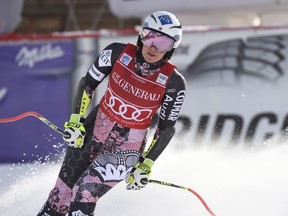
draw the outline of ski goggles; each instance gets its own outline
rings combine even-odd
[[[143,29],[140,35],[141,40],[145,47],[150,47],[154,46],[159,52],[164,53],[169,51],[173,48],[175,41],[171,38],[167,36],[156,31],[154,31],[150,29]]]

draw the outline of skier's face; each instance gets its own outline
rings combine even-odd
[[[166,53],[159,52],[156,48],[155,46],[147,47],[144,45],[143,44],[142,53],[142,54],[146,62],[150,63],[154,63],[159,61],[163,58]]]

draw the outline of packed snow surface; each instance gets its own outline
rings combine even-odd
[[[218,145],[211,145],[196,147],[191,145],[185,140],[178,141],[174,139],[154,165],[151,179],[160,180],[191,188],[197,192],[205,201],[214,213],[218,216],[288,216],[287,198],[288,190],[288,144],[274,145],[259,149],[243,147],[240,143],[235,147],[226,147]],[[126,191],[124,182],[121,182],[99,201],[94,215],[105,216],[115,215],[120,216],[136,216],[158,215],[173,216],[177,215],[186,216],[210,216],[208,212],[197,197],[188,191],[163,185],[151,184],[139,191]],[[4,164],[0,166],[0,216],[35,216],[42,206],[55,182],[61,164],[60,160],[44,163]]]

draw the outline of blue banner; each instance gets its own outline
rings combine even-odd
[[[11,70],[13,73],[28,74],[42,75],[46,74],[50,75],[57,74],[66,73],[70,71],[73,64],[73,47],[71,41],[48,41],[44,42],[39,40],[39,42],[27,43],[16,43],[11,44],[7,43],[2,45],[0,43],[0,69],[2,73],[10,73]]]
[[[55,124],[62,128],[65,121],[68,119],[70,110],[70,100],[69,96],[70,86],[70,76],[74,66],[74,48],[72,40],[44,40],[46,41],[18,42],[0,44],[0,118],[14,117],[24,112],[30,111],[34,111],[39,113]],[[0,123],[0,163],[13,162],[25,162],[42,159],[50,155],[51,157],[60,151],[59,143],[63,142],[61,136],[35,117],[28,117],[12,123]]]

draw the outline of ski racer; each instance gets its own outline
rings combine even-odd
[[[185,97],[186,81],[169,60],[182,40],[182,27],[180,22],[174,14],[166,11],[157,11],[148,16],[141,27],[136,45],[132,44],[114,43],[107,46],[99,55],[84,77],[80,80],[75,97],[75,104],[69,121],[66,122],[63,138],[68,145],[67,150],[55,185],[37,216],[62,216],[66,215],[73,216],[93,216],[97,200],[122,180],[126,181],[128,190],[138,190],[148,185],[152,166],[171,140],[175,132],[175,124]],[[95,90],[107,76],[108,82],[106,90],[100,102],[88,113],[87,111],[93,97]],[[152,142],[146,147],[148,130],[154,116],[159,116]],[[159,110],[159,114],[155,113]]]

